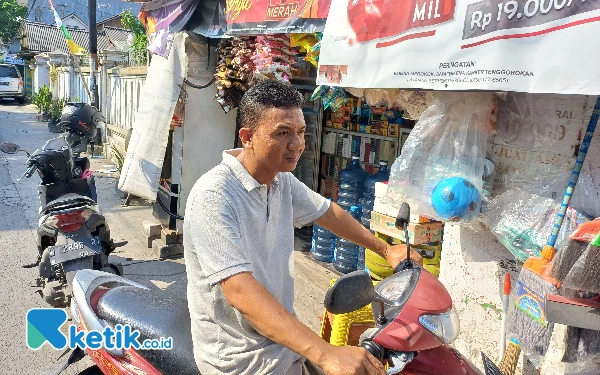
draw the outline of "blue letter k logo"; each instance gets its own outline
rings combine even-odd
[[[67,314],[63,309],[45,308],[30,309],[27,314],[27,325],[26,330],[27,344],[30,349],[36,350],[42,347],[46,341],[56,349],[64,349],[67,345],[67,340],[65,336],[60,330],[61,326],[67,321]]]

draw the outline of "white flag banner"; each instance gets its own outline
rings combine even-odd
[[[317,83],[323,85],[366,88],[393,88],[451,90],[483,90],[600,95],[600,0],[402,0],[332,0],[322,42]]]

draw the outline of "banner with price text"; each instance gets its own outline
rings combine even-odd
[[[353,0],[332,0],[322,42],[317,83],[326,85],[367,88],[399,88],[449,90],[484,90],[599,95],[600,88],[600,0]]]

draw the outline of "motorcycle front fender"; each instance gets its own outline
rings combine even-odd
[[[413,361],[407,364],[402,373],[404,375],[482,375],[484,374],[479,370],[458,351],[446,345],[442,345],[425,351],[420,351]]]

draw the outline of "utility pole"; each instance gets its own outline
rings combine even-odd
[[[96,69],[98,61],[97,56],[97,35],[96,12],[96,0],[88,0],[89,35],[89,50],[90,72],[90,90],[92,94],[91,101],[91,105],[95,107],[99,110],[100,103],[99,102],[98,88],[96,82]]]

